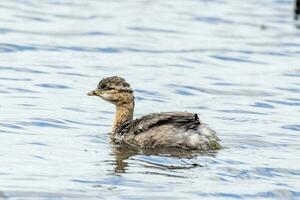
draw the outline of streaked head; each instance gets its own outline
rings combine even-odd
[[[98,96],[107,101],[111,103],[116,105],[120,105],[124,104],[131,103],[134,101],[133,91],[130,86],[126,81],[126,80],[120,77],[116,76],[111,76],[113,77],[107,77],[102,79],[99,83],[96,89],[87,93],[87,95],[92,96]]]

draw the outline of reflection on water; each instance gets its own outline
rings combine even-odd
[[[113,146],[113,150],[112,154],[115,158],[115,173],[125,173],[128,166],[129,160],[133,160],[138,161],[145,164],[141,164],[142,167],[147,167],[160,168],[165,170],[169,169],[173,170],[180,169],[189,169],[195,167],[202,167],[202,165],[197,163],[190,163],[186,161],[198,156],[210,156],[214,157],[217,153],[217,151],[204,152],[202,151],[190,151],[183,149],[166,148],[154,149],[137,149],[125,144],[121,144],[123,145]]]
[[[150,1],[146,0],[134,1],[127,0],[119,1],[50,0],[40,1],[3,0],[0,5],[0,147],[0,199],[205,199],[300,199],[299,168],[300,139],[299,135],[300,47],[299,30],[293,16],[293,1],[269,0],[237,1],[233,0],[215,1],[198,0]],[[135,90],[136,101],[135,118],[151,112],[168,111],[187,111],[199,113],[200,119],[217,131],[224,148],[217,152],[197,152],[173,151],[169,149],[152,151],[139,150],[110,143],[108,134],[113,116],[114,107],[96,98],[89,98],[86,94],[101,78],[114,75],[124,76]]]
[[[295,0],[295,10],[294,8],[295,15],[294,13],[295,20],[298,20],[299,19],[300,11],[300,1],[299,0]]]

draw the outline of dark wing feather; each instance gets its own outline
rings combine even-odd
[[[121,125],[121,126],[117,128],[116,132],[120,135],[124,135],[128,133],[131,134],[138,134],[147,130],[153,127],[163,125],[167,125],[167,124],[175,126],[176,128],[180,128],[184,130],[184,131],[191,130],[195,130],[199,127],[200,123],[200,121],[197,115],[197,114],[185,112],[165,112],[161,113],[154,113],[146,115],[140,118],[134,120],[130,122],[126,122]]]

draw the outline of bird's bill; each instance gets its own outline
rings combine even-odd
[[[100,94],[100,90],[98,89],[94,90],[93,90],[87,93],[87,95],[92,96],[99,96]]]

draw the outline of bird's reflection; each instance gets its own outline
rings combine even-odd
[[[188,150],[171,148],[149,149],[139,149],[131,146],[127,144],[112,144],[112,154],[115,158],[115,162],[114,171],[116,173],[125,173],[129,166],[129,161],[136,156],[140,155],[145,157],[149,156],[158,156],[162,162],[161,163],[157,162],[152,163],[152,162],[148,160],[144,160],[144,162],[149,163],[154,167],[158,167],[168,169],[185,169],[197,167],[202,167],[201,163],[191,163],[187,161],[198,156],[208,156],[213,157],[217,155],[217,151],[202,152],[198,150],[192,150],[194,151]],[[177,159],[181,163],[177,165],[171,164],[169,165],[164,162],[167,158],[171,158]]]
[[[128,166],[128,159],[133,156],[139,154],[139,151],[135,148],[131,147],[130,145],[122,144],[112,145],[112,154],[115,158],[115,170],[114,168],[115,173],[124,173],[126,169]]]
[[[300,0],[295,0],[295,5],[294,14],[294,18],[295,20],[299,20],[300,12]]]

